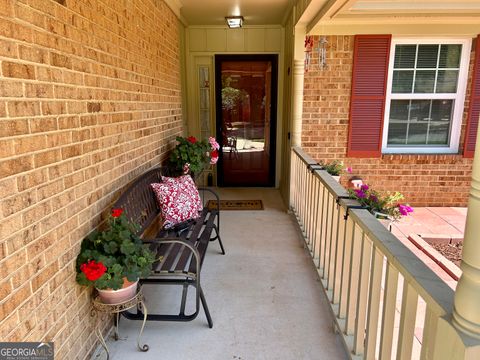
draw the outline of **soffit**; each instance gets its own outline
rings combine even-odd
[[[447,24],[453,24],[457,23],[466,24],[476,24],[480,25],[480,0],[361,0],[329,0],[321,9],[313,20],[307,25],[307,32],[322,26],[335,25],[360,24],[412,24],[416,23],[421,24],[438,24],[442,23]],[[313,3],[320,0],[312,0]]]
[[[234,16],[243,15],[245,26],[252,25],[279,25],[283,23],[295,0],[181,0],[181,14],[189,25],[225,25],[225,16]]]

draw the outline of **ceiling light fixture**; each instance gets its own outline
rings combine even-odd
[[[243,20],[244,20],[243,16],[226,16],[225,19],[229,28],[241,28],[243,24]]]

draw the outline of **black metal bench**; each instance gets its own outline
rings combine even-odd
[[[138,233],[156,254],[156,261],[153,265],[152,274],[148,278],[140,279],[140,284],[159,284],[182,285],[183,289],[179,314],[147,314],[147,320],[166,321],[190,321],[196,318],[199,312],[201,302],[206,315],[209,327],[212,328],[213,324],[200,282],[200,273],[209,242],[218,240],[222,254],[226,254],[220,236],[220,216],[219,209],[208,210],[205,206],[199,218],[185,222],[167,230],[162,229],[160,223],[160,211],[153,191],[150,184],[162,182],[162,176],[169,176],[168,168],[160,167],[149,171],[136,180],[121,196],[115,204],[113,208],[122,208],[130,221],[139,225]],[[185,314],[185,310],[188,290],[191,285],[195,288],[195,312],[191,314]],[[141,309],[137,309],[136,312],[124,312],[123,314],[126,318],[136,320],[143,320],[144,316]],[[219,201],[218,195],[210,189],[201,188],[205,205],[205,192],[210,193]]]

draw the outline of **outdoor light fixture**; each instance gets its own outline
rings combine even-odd
[[[225,19],[229,28],[241,28],[243,24],[243,16],[226,16]]]

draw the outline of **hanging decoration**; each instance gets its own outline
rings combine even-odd
[[[313,50],[314,42],[313,36],[306,36],[305,41],[305,72],[308,72],[311,61],[311,54]]]
[[[318,54],[318,62],[319,66],[323,71],[327,65],[327,60],[326,47],[328,43],[328,42],[325,36],[322,36],[319,41]]]

